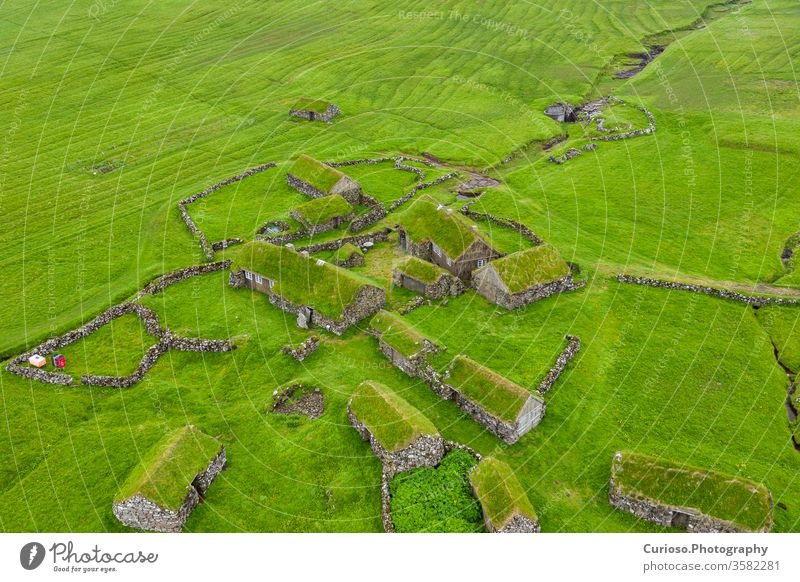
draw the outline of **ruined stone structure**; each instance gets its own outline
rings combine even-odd
[[[307,417],[313,420],[322,416],[325,410],[324,403],[324,396],[319,388],[309,388],[301,384],[294,384],[284,388],[275,396],[271,410],[271,412],[279,414],[299,414]]]
[[[320,339],[318,336],[314,335],[303,341],[299,346],[295,348],[291,346],[285,346],[282,348],[282,352],[290,356],[299,362],[303,361],[317,350],[320,344]]]
[[[681,283],[651,278],[630,276],[621,274],[617,276],[617,280],[623,283],[635,284],[671,290],[677,290],[698,293],[720,298],[733,300],[757,307],[768,305],[798,305],[797,300],[793,299],[751,295],[745,295],[734,291],[687,283]]]
[[[292,109],[288,112],[291,116],[298,117],[312,121],[330,122],[330,120],[341,113],[340,109],[333,103],[329,103],[323,112],[307,109]]]
[[[565,102],[558,102],[549,106],[545,109],[544,114],[554,120],[560,123],[574,121],[574,106]]]

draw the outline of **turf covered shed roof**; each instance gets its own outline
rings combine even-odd
[[[552,245],[543,244],[496,259],[480,269],[494,269],[510,293],[517,293],[536,286],[552,282],[562,278],[569,274],[570,270],[558,251]]]
[[[508,464],[492,457],[484,457],[469,475],[469,479],[476,496],[481,504],[484,514],[497,529],[502,529],[515,515],[522,515],[534,521],[539,521],[536,513],[524,489]]]
[[[483,238],[466,223],[463,219],[450,209],[442,207],[430,196],[424,195],[415,200],[400,216],[398,222],[412,242],[417,244],[427,241],[434,243],[443,250],[452,259],[457,259],[477,240]]]
[[[418,410],[383,384],[369,380],[360,384],[353,393],[350,402],[350,410],[357,418],[375,437],[385,450],[395,452],[406,447],[422,435],[438,435],[434,424]]]
[[[291,107],[292,110],[307,111],[312,111],[316,113],[325,113],[328,108],[332,105],[330,102],[321,99],[305,98],[299,98]]]
[[[379,332],[381,339],[406,357],[408,357],[418,352],[425,347],[424,339],[422,335],[418,332],[400,316],[396,314],[385,310],[381,310],[374,316],[370,322],[370,327]]]
[[[415,279],[423,283],[430,284],[434,283],[439,280],[442,274],[446,274],[445,270],[429,262],[413,256],[407,256],[394,266],[398,271]]]
[[[764,485],[747,479],[713,471],[676,463],[629,451],[623,451],[616,454],[612,466],[612,479],[621,493],[631,497],[653,501],[662,504],[695,509],[708,516],[727,521],[753,531],[760,531],[771,523],[772,506],[770,493]]]
[[[345,270],[324,262],[303,255],[289,248],[275,245],[262,241],[251,241],[242,246],[232,265],[233,270],[244,269],[259,274],[275,281],[271,291],[297,305],[307,305],[332,318],[339,318],[346,307],[354,301],[359,291],[368,284]]]
[[[114,498],[115,502],[123,501],[137,494],[169,509],[178,510],[183,502],[195,477],[206,470],[211,462],[221,450],[222,446],[217,440],[191,425],[173,431],[162,438],[142,459],[139,464],[130,474]]]
[[[346,216],[352,213],[353,209],[349,202],[341,196],[336,194],[313,199],[294,208],[293,212],[300,221],[312,225],[323,224],[336,217]]]
[[[446,382],[455,388],[464,396],[494,416],[508,422],[515,421],[528,400],[532,396],[531,392],[465,356],[459,355],[454,358],[449,370],[449,376]]]
[[[306,154],[302,154],[295,162],[289,171],[290,174],[323,192],[329,193],[340,180],[346,178],[345,174],[338,170],[325,164]]]

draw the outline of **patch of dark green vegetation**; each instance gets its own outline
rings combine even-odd
[[[390,486],[392,519],[397,532],[405,533],[422,532],[476,532],[484,530],[480,505],[471,492],[467,473],[476,463],[475,458],[467,451],[456,449],[447,454],[437,468],[421,468],[398,474],[392,479]]]

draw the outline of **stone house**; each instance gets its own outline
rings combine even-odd
[[[302,225],[306,232],[306,236],[312,236],[327,231],[336,229],[350,222],[355,216],[355,212],[351,204],[341,196],[336,193],[325,197],[313,199],[298,206],[291,210],[290,215]]]
[[[523,487],[509,465],[493,457],[484,457],[470,472],[468,477],[473,494],[481,505],[485,525],[488,532],[493,533],[538,533],[540,529],[538,517]]]
[[[415,377],[419,375],[421,365],[426,363],[425,357],[430,354],[442,351],[441,348],[420,334],[400,316],[389,311],[381,310],[371,320],[369,326],[369,333],[377,339],[380,351],[387,357],[394,366],[410,376]]]
[[[575,121],[574,106],[568,103],[562,102],[558,102],[552,104],[545,109],[544,114],[554,120],[561,123]]]
[[[112,512],[122,524],[136,529],[163,532],[180,532],[191,513],[206,493],[212,482],[226,464],[225,448],[215,439],[203,433],[194,426],[190,425],[167,434],[145,457],[143,461],[127,478],[113,502]]]
[[[319,121],[328,122],[334,117],[342,113],[335,104],[322,100],[303,98],[295,102],[289,112],[290,116],[298,117],[312,121]]]
[[[323,163],[305,154],[301,154],[287,174],[287,182],[289,186],[311,198],[318,198],[335,194],[340,195],[352,205],[356,206],[360,203],[361,193],[361,188],[359,184],[339,170]]]
[[[397,227],[400,246],[403,250],[413,256],[443,268],[463,281],[469,281],[474,270],[501,256],[479,233],[477,225],[468,225],[465,220],[448,208],[442,206],[429,196],[422,196],[414,202],[401,216]]]
[[[281,309],[296,316],[298,326],[305,328],[317,326],[341,336],[349,327],[378,312],[385,305],[386,297],[384,290],[366,283],[346,270],[294,250],[262,241],[251,241],[243,246],[231,267],[230,285],[234,287],[248,287],[267,295],[269,302]]]
[[[574,283],[570,268],[555,248],[547,243],[522,251],[510,254],[490,262],[473,273],[472,282],[476,291],[490,301],[507,309],[512,310],[553,295],[578,288],[583,285]]]
[[[616,508],[662,526],[676,528],[696,533],[768,532],[773,525],[773,502],[770,492],[763,484],[710,470],[687,466],[628,451],[621,451],[614,455],[609,486],[609,503]],[[725,491],[725,503],[720,503],[720,491]]]
[[[421,294],[429,299],[440,299],[447,296],[456,296],[464,292],[464,284],[459,278],[440,268],[435,265],[412,256],[408,256],[394,267],[392,273],[392,281],[393,285],[406,288]]]
[[[540,423],[545,416],[546,406],[542,398],[463,355],[458,355],[443,376],[427,383],[441,397],[452,400],[463,410],[471,415],[474,420],[508,444],[512,444]]]
[[[389,475],[422,467],[434,467],[439,464],[445,453],[445,442],[429,419],[404,399],[384,385],[368,380],[359,385],[352,395],[347,407],[348,420],[364,439],[369,441],[372,450],[384,465],[384,475]]]

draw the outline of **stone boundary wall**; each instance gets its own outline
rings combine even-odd
[[[238,244],[242,244],[244,241],[243,239],[234,237],[226,239],[212,243],[212,250],[216,252],[217,251],[223,250],[231,246]]]
[[[50,384],[73,385],[74,381],[70,375],[62,372],[51,372],[22,365],[32,354],[48,355],[95,332],[115,319],[127,314],[134,313],[140,318],[148,334],[158,338],[157,342],[146,351],[136,370],[128,376],[114,376],[82,375],[79,380],[82,384],[105,387],[127,388],[140,381],[144,375],[156,362],[160,356],[170,349],[199,352],[225,352],[233,350],[235,346],[229,340],[210,340],[177,336],[168,329],[161,326],[155,311],[138,303],[126,302],[111,307],[83,326],[47,341],[11,360],[6,367],[7,371],[31,379]],[[159,291],[178,280],[180,276],[187,278],[200,273],[189,274],[193,268],[189,268],[182,274],[178,271],[168,274],[166,282],[157,280],[153,284],[155,289],[163,284]]]
[[[581,346],[580,336],[566,335],[568,344],[559,355],[554,365],[548,372],[545,377],[541,382],[537,390],[541,395],[545,395],[552,387],[566,367],[569,362],[575,357],[579,351]]]
[[[422,296],[416,296],[403,306],[398,312],[402,315],[406,315],[412,312],[422,306],[426,302]]]
[[[351,223],[348,228],[348,232],[357,232],[364,229],[385,217],[387,212],[383,204],[371,196],[362,193],[360,203],[370,208],[369,212],[356,218]]]
[[[581,155],[581,151],[575,148],[569,148],[563,155],[557,158],[552,155],[547,158],[549,162],[555,163],[560,165],[571,159]]]
[[[186,206],[226,186],[239,181],[270,168],[276,167],[277,163],[269,163],[257,166],[235,176],[226,179],[200,192],[179,201],[178,206],[179,211],[184,222],[192,233],[199,238],[202,250],[208,260],[213,259],[214,252],[213,245],[209,243],[204,233],[196,225],[189,215]]]
[[[687,283],[681,283],[658,279],[642,277],[637,277],[620,274],[616,277],[619,282],[673,290],[687,291],[740,302],[756,307],[760,307],[768,305],[797,305],[798,301],[794,299],[749,295],[745,295],[735,291],[728,290]]]
[[[644,113],[648,120],[648,127],[643,129],[634,130],[621,134],[593,137],[590,139],[593,141],[614,141],[631,138],[643,135],[648,135],[653,133],[657,130],[655,119],[651,112],[643,106],[637,106],[637,108]]]
[[[310,253],[314,253],[322,251],[330,251],[337,250],[346,244],[351,243],[360,248],[362,248],[366,242],[387,242],[389,231],[386,229],[378,231],[374,231],[319,243],[314,243],[307,245],[298,247],[295,249],[299,252],[305,251]]]
[[[301,229],[296,231],[271,235],[266,235],[256,234],[254,239],[281,246],[309,236],[309,232],[305,229]]]
[[[321,198],[326,196],[329,194],[316,188],[304,181],[297,178],[290,173],[286,174],[287,183],[290,187],[311,198]]]
[[[229,268],[231,264],[231,260],[226,260],[200,265],[196,265],[176,270],[158,277],[146,285],[139,292],[136,297],[138,299],[147,294],[153,295],[161,292],[168,287],[184,280],[207,273],[221,271]]]
[[[182,530],[188,517],[199,503],[214,479],[226,464],[226,454],[225,447],[221,446],[220,450],[210,462],[206,469],[194,477],[187,491],[186,496],[180,507],[177,511],[163,507],[149,499],[137,494],[127,499],[112,504],[112,511],[114,515],[122,524],[135,529],[169,533],[176,533]]]
[[[381,494],[381,518],[385,534],[386,533],[395,533],[396,529],[391,516],[391,504],[390,483],[393,477],[385,468],[382,471],[380,488]]]
[[[409,201],[417,192],[437,185],[445,181],[455,177],[459,174],[454,171],[443,175],[433,181],[419,183],[413,187],[411,191],[401,198],[395,201],[390,207],[390,211],[394,211],[395,209]]]
[[[493,215],[489,213],[477,212],[470,209],[471,202],[458,211],[463,215],[474,220],[487,220],[495,223],[501,226],[517,231],[524,237],[532,242],[536,246],[544,244],[544,241],[529,228],[523,224],[512,219]]]
[[[282,353],[289,355],[297,361],[301,362],[315,352],[319,348],[320,342],[320,338],[315,335],[306,339],[296,348],[287,345],[282,348]]]

